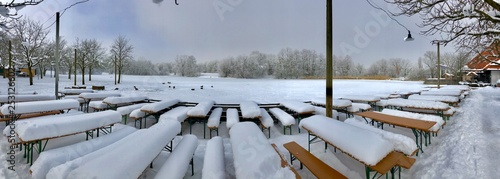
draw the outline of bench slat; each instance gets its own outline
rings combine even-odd
[[[312,172],[316,177],[320,179],[327,178],[338,178],[336,179],[348,178],[339,172],[332,168],[303,148],[298,144],[295,142],[290,142],[283,145],[290,153],[294,156]]]

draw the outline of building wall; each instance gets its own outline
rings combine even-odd
[[[494,84],[500,79],[500,71],[491,71],[491,83]]]

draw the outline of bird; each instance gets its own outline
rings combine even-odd
[[[202,89],[203,89],[203,85],[199,88]]]
[[[114,90],[119,90],[119,88],[115,88]]]
[[[173,86],[173,89],[175,89],[175,86]]]
[[[196,89],[193,88],[190,90],[194,91]]]
[[[135,90],[139,90],[138,89],[135,85],[134,88]]]

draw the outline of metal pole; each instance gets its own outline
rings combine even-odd
[[[440,89],[440,84],[441,72],[440,57],[440,43],[438,40],[437,45],[437,56],[438,72],[437,70],[438,74],[437,74],[438,76],[438,83],[437,88]]]
[[[326,74],[327,72],[326,79],[326,116],[331,118],[333,116],[332,113],[332,107],[333,87],[333,74],[332,76],[333,66],[332,60],[333,54],[333,29],[332,25],[333,21],[332,16],[332,0],[326,0],[326,27],[326,61],[327,61],[326,68]]]
[[[78,77],[76,77],[77,73],[77,50],[75,47],[74,52],[74,86],[76,86],[77,80],[76,78]]]
[[[58,97],[58,92],[59,84],[58,86],[59,80],[59,67],[60,51],[59,53],[60,43],[59,31],[60,25],[60,14],[58,11],[56,14],[56,42],[55,59],[55,95],[57,99]]]
[[[116,54],[114,57],[113,63],[114,61],[114,83],[116,86],[117,82],[117,77],[116,70],[117,72],[116,61]]]

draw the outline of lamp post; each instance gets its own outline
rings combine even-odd
[[[434,40],[433,39],[432,44],[436,44],[437,46],[437,66],[438,70],[437,73],[438,77],[438,81],[437,88],[440,89],[441,79],[440,81],[441,75],[440,77],[441,73],[441,69],[440,56],[440,44],[446,41],[442,40]]]
[[[326,62],[327,60],[326,69],[326,102],[325,106],[326,110],[326,116],[331,118],[333,116],[332,112],[333,104],[332,96],[333,98],[333,77],[332,79],[333,63],[333,30],[332,26],[333,22],[332,14],[332,0],[326,0],[326,27]]]

